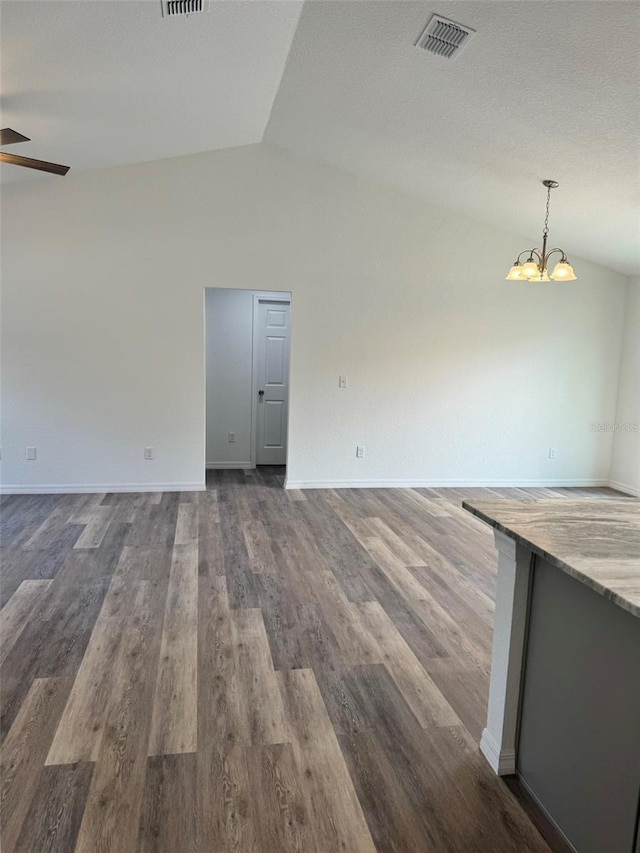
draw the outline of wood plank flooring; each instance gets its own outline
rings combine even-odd
[[[206,493],[12,496],[2,498],[2,579],[0,590],[0,723],[2,739],[0,822],[3,853],[52,851],[190,853],[404,853],[562,850],[562,844],[535,811],[530,813],[518,788],[494,777],[477,750],[487,702],[496,560],[491,531],[460,508],[461,498],[494,490],[363,490],[284,492],[281,469],[262,468],[253,473],[212,471]],[[502,490],[504,497],[608,494],[595,490]]]

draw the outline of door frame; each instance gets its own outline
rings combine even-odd
[[[289,348],[287,392],[287,422],[286,427],[287,441],[285,465],[288,466],[289,446],[289,432],[291,385],[291,372],[292,296],[290,292],[264,292],[254,291],[253,299],[252,329],[253,333],[252,350],[252,380],[251,385],[252,395],[251,418],[251,441],[250,456],[251,466],[254,470],[257,465],[256,461],[257,453],[256,446],[257,442],[258,392],[258,325],[257,321],[259,305],[260,302],[277,302],[289,304]]]

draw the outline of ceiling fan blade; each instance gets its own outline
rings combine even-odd
[[[19,142],[30,141],[30,139],[10,128],[0,129],[0,144],[2,146]]]
[[[44,161],[0,152],[0,162],[2,162],[34,169],[59,175],[66,175],[71,167]]]

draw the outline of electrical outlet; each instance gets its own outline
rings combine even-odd
[[[343,375],[339,376],[339,388],[347,388],[348,386],[348,380],[347,376],[341,376]]]
[[[364,458],[365,454],[365,447],[363,446],[357,446],[356,449],[356,457],[359,458]]]
[[[228,435],[228,442],[231,443],[235,443],[236,439],[236,436],[235,432],[229,432]]]
[[[147,460],[153,460],[155,457],[155,451],[153,447],[145,447],[144,450],[144,459]]]
[[[33,461],[37,459],[37,454],[36,447],[26,447],[26,459],[29,461]]]
[[[549,459],[553,459],[557,458],[557,449],[555,448],[549,448]]]

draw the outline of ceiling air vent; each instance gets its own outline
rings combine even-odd
[[[461,51],[468,43],[476,31],[471,28],[434,14],[429,21],[425,29],[414,45],[426,51],[448,59],[456,58]]]
[[[209,10],[210,0],[161,0],[162,13],[163,17],[168,17],[187,16]]]

